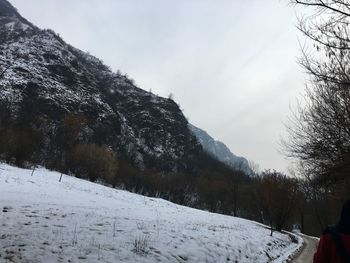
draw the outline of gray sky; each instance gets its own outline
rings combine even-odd
[[[260,168],[272,168],[285,171],[289,163],[279,152],[279,139],[286,133],[283,124],[289,114],[289,108],[304,91],[305,76],[297,63],[297,59],[300,53],[297,35],[295,9],[284,0],[106,0],[9,0],[23,16],[41,28],[50,28],[57,32],[69,43],[100,58],[115,71],[119,69],[133,78],[140,87],[163,96],[172,93],[191,123],[205,130],[215,138],[222,141],[229,146],[232,152],[260,164]]]

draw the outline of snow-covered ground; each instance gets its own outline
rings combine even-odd
[[[288,235],[274,233],[273,237],[269,236],[270,231],[261,225],[250,221],[189,208],[177,205],[161,199],[143,197],[126,191],[117,190],[68,176],[63,176],[62,182],[58,182],[61,174],[43,169],[36,170],[32,177],[31,170],[20,169],[0,163],[0,262],[41,263],[64,262],[198,262],[284,262],[302,243],[301,238],[298,244],[292,243]]]

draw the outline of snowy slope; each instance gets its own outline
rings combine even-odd
[[[39,169],[31,176],[31,171],[0,164],[0,262],[40,263],[53,262],[247,262],[284,262],[301,244],[292,243],[288,235],[275,233],[273,238],[269,236],[269,230],[256,223],[241,219],[202,211],[181,206],[159,199],[145,197],[124,191],[117,190],[64,175],[61,183],[57,182],[61,174],[43,169]]]

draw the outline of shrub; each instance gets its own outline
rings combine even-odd
[[[35,162],[36,160],[42,138],[40,132],[29,127],[19,127],[13,126],[0,131],[0,154],[4,157],[7,162],[12,163],[20,167],[24,166],[25,162]]]
[[[146,236],[138,236],[133,242],[133,249],[132,251],[137,254],[142,255],[146,255],[148,253],[149,243],[149,238]]]
[[[73,147],[71,155],[71,164],[73,172],[77,175],[81,177],[87,178],[92,181],[96,181],[98,178],[102,179],[107,182],[111,182],[113,178],[116,174],[118,167],[118,163],[114,154],[111,150],[104,146],[100,146],[95,144],[80,144]]]

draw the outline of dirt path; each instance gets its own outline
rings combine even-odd
[[[291,262],[294,263],[312,263],[313,259],[313,256],[316,250],[318,242],[319,241],[314,238],[311,238],[307,236],[301,236],[304,240],[305,244],[299,255]]]

